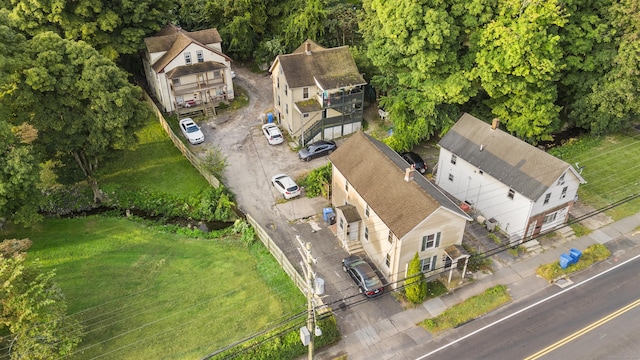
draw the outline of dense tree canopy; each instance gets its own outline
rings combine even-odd
[[[111,59],[115,59],[121,54],[133,54],[143,47],[143,38],[157,31],[169,21],[176,6],[175,0],[120,0],[116,1],[86,0],[71,1],[65,0],[9,0],[12,5],[12,17],[19,28],[32,36],[48,31],[52,31],[67,39],[83,40]]]
[[[70,354],[81,340],[81,327],[78,322],[68,317],[66,313],[67,309],[64,296],[53,280],[55,274],[51,272],[44,272],[37,262],[31,263],[25,262],[25,255],[17,255],[6,258],[0,256],[0,281],[3,285],[0,289],[0,323],[3,333],[9,332],[8,342],[2,345],[2,356],[8,356],[12,359],[51,359]]]
[[[0,99],[3,105],[10,109],[12,122],[16,124],[25,123],[30,124],[38,130],[37,144],[43,148],[47,158],[59,160],[64,164],[77,164],[92,187],[96,201],[101,196],[93,173],[100,161],[115,150],[126,148],[136,141],[135,132],[148,117],[148,108],[141,100],[141,89],[129,83],[125,72],[86,43],[63,39],[55,33],[46,32],[37,35],[27,42],[20,68],[16,70],[17,77],[12,85],[15,89],[12,93]]]

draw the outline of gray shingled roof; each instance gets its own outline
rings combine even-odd
[[[464,218],[469,220],[467,215],[438,189],[417,172],[413,181],[408,182],[404,181],[405,169],[408,165],[400,156],[385,144],[361,132],[354,134],[329,157],[330,161],[346,178],[349,183],[375,212],[393,233],[399,238],[403,237],[437,209],[444,207]]]
[[[344,87],[359,85],[365,85],[366,82],[360,73],[347,46],[326,49],[316,44],[311,40],[307,40],[294,53],[277,56],[279,61],[287,82],[290,88],[297,88],[311,86],[315,86],[316,80],[324,90],[337,89]],[[311,54],[308,56],[304,50],[305,43],[311,43]]]
[[[185,31],[173,25],[167,25],[160,30],[156,36],[143,39],[149,53],[166,52],[163,56],[156,61],[152,66],[156,72],[161,71],[169,62],[182,53],[185,48],[192,43],[195,43],[226,58],[226,59],[231,60],[229,57],[218,50],[207,46],[207,44],[221,43],[222,40],[216,28],[192,32]]]
[[[439,143],[440,146],[500,181],[530,199],[537,200],[556,182],[561,175],[571,167],[569,164],[497,128],[492,130],[491,125],[465,112]]]

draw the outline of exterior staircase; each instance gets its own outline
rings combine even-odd
[[[362,244],[360,241],[350,241],[347,243],[347,247],[345,250],[350,254],[352,254],[363,253],[364,251]]]
[[[530,240],[523,243],[522,246],[526,248],[527,253],[532,254],[536,254],[541,253],[543,249],[539,241],[534,239],[535,240]]]
[[[558,234],[562,237],[564,242],[567,242],[572,240],[576,238],[576,236],[573,229],[569,226],[564,226],[555,231]]]

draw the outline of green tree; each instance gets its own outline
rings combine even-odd
[[[602,134],[620,130],[637,120],[640,110],[640,63],[638,54],[640,53],[640,39],[638,35],[640,31],[640,0],[625,0],[618,2],[613,2],[606,9],[604,24],[598,23],[599,33],[604,35],[602,41],[607,41],[595,55],[597,60],[596,66],[582,78],[586,78],[585,82],[589,87],[585,89],[584,85],[575,84],[578,90],[573,90],[576,94],[569,116],[577,126],[590,130],[592,134]]]
[[[422,303],[425,299],[427,295],[427,285],[424,274],[422,273],[420,261],[418,253],[416,252],[415,256],[409,264],[407,271],[407,278],[405,281],[405,285],[404,289],[407,299],[413,303],[416,304]]]
[[[386,140],[389,146],[397,150],[409,149],[422,140],[451,126],[459,114],[459,105],[467,102],[476,91],[471,82],[470,72],[473,62],[467,46],[468,36],[462,27],[462,10],[451,11],[452,3],[421,0],[397,0],[393,1],[363,0],[364,18],[360,25],[369,58],[382,74],[373,77],[371,83],[383,94],[380,103],[389,112],[394,128],[393,136]]]
[[[0,99],[11,111],[13,123],[27,122],[38,130],[38,138],[34,144],[41,146],[47,158],[57,160],[66,165],[76,164],[94,192],[94,200],[99,201],[102,197],[95,176],[95,172],[101,160],[119,150],[134,144],[136,140],[135,132],[149,116],[147,105],[141,101],[142,90],[128,82],[126,73],[86,43],[63,39],[52,32],[40,34],[29,40],[25,50],[21,69],[17,70],[18,78],[13,85],[15,91]]]
[[[82,0],[73,1],[65,0],[10,0],[12,7],[12,16],[19,28],[33,36],[46,31],[53,31],[63,37],[68,39],[85,41],[111,59],[115,59],[121,54],[134,54],[142,47],[144,38],[157,31],[169,21],[176,6],[176,0],[138,0],[134,1],[120,0],[116,1]]]
[[[3,285],[0,289],[0,323],[3,333],[8,331],[10,335],[3,349],[4,356],[8,356],[12,359],[50,359],[71,354],[81,340],[82,334],[81,324],[66,315],[67,308],[65,299],[59,287],[54,283],[55,272],[44,272],[38,262],[26,263],[24,253],[8,258],[0,257],[0,281]]]
[[[39,204],[42,194],[37,187],[40,171],[39,163],[33,148],[29,143],[33,138],[28,137],[28,127],[24,126],[20,128],[13,127],[5,121],[0,118],[0,218],[7,219],[19,224],[28,225],[42,218],[38,213]]]
[[[547,0],[536,2],[524,2],[512,0],[507,0],[500,3],[497,17],[482,30],[477,44],[479,48],[476,55],[476,72],[483,88],[490,97],[489,104],[493,113],[505,123],[507,130],[529,141],[550,140],[552,133],[560,128],[559,113],[560,107],[555,104],[557,93],[555,83],[560,77],[562,53],[559,43],[560,39],[559,30],[566,22],[564,13],[556,0]]]
[[[298,7],[297,11],[292,11],[284,20],[284,40],[285,46],[289,49],[294,49],[301,45],[306,39],[310,39],[319,41],[323,37],[325,30],[325,24],[328,13],[322,0],[306,0]]]

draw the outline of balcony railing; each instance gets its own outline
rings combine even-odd
[[[224,82],[222,78],[214,79],[206,81],[195,82],[183,84],[178,85],[172,84],[172,90],[175,95],[180,95],[192,93],[199,91],[212,89],[220,87]]]

